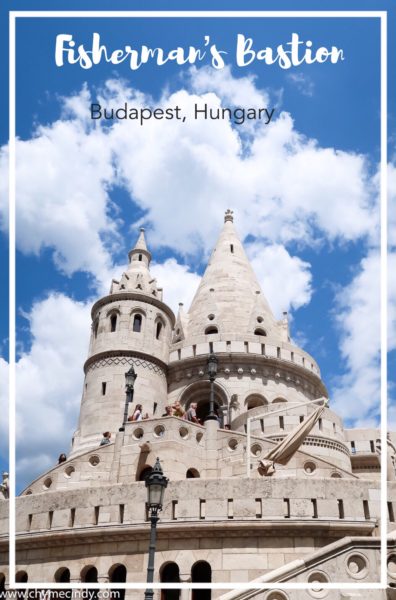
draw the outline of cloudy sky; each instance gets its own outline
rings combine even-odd
[[[380,137],[379,22],[374,19],[333,19],[215,19],[174,20],[154,19],[41,19],[20,21],[17,31],[17,330],[18,474],[19,488],[54,463],[60,452],[68,450],[78,415],[90,327],[90,307],[97,297],[107,293],[112,277],[120,276],[140,226],[146,226],[148,242],[154,257],[152,270],[164,290],[165,299],[175,311],[179,302],[189,305],[223,221],[224,210],[233,208],[236,225],[269,302],[278,318],[285,309],[290,313],[293,339],[318,360],[333,406],[349,426],[376,425],[379,417],[379,185],[378,170]],[[71,64],[59,69],[54,62],[55,35],[70,32],[78,43],[89,44],[93,32],[99,32],[103,43],[113,49],[131,45],[169,48],[202,44],[205,35],[227,52],[225,69],[215,70],[208,62],[189,66],[147,64],[135,72],[126,65],[101,64],[88,71]],[[88,110],[92,101],[108,107],[181,107],[183,114],[192,115],[193,105],[217,107],[274,107],[272,123],[250,122],[240,125],[227,121],[148,121],[142,126],[133,121],[92,121]],[[253,38],[258,48],[287,43],[294,31],[317,47],[334,45],[344,50],[344,62],[307,65],[286,70],[256,62],[244,68],[236,67],[233,52],[238,32]],[[0,172],[2,251],[6,252],[8,229],[5,197],[8,150],[5,131],[0,156]],[[1,329],[0,373],[5,381],[7,362],[7,326]],[[396,168],[390,163],[390,192],[396,197]],[[391,279],[391,318],[394,325],[396,285]],[[396,245],[396,222],[391,214],[390,239]],[[6,425],[2,420],[3,461],[5,457]],[[391,329],[390,349],[396,345]],[[396,262],[391,253],[390,267]]]

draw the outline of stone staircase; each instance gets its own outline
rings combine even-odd
[[[221,595],[216,600],[296,600],[308,600],[313,598],[331,600],[396,600],[396,535],[394,531],[388,535],[388,590],[382,589],[370,589],[369,583],[378,584],[378,575],[380,571],[380,537],[345,537],[318,550],[306,557],[295,560],[281,567],[266,573],[260,577],[251,581],[252,588],[243,590],[234,590]],[[363,588],[341,589],[329,589],[320,585],[333,583],[350,584],[368,586]],[[311,589],[285,589],[281,587],[283,583],[289,584],[294,583],[311,585]],[[265,587],[266,583],[271,584],[280,583],[279,589]]]

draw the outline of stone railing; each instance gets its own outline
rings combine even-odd
[[[366,481],[346,479],[311,479],[308,489],[306,480],[296,480],[292,489],[288,479],[269,479],[224,478],[220,494],[217,480],[206,480],[204,488],[200,479],[194,479],[169,482],[161,515],[161,522],[179,522],[254,521],[267,522],[269,527],[277,525],[281,529],[289,527],[292,521],[304,522],[308,526],[316,528],[322,520],[348,531],[355,530],[366,534],[372,531],[380,514],[379,491],[374,485],[368,489]],[[46,494],[23,496],[17,499],[17,515],[16,520],[18,532],[34,532],[54,530],[130,525],[134,527],[146,522],[146,488],[144,481],[131,484],[104,484],[98,488],[76,489],[65,495],[61,490]],[[0,515],[3,526],[2,533],[6,533],[5,521],[7,502],[0,503]]]
[[[300,558],[272,571],[266,573],[262,576],[251,581],[251,585],[262,585],[261,589],[254,589],[234,590],[221,595],[217,600],[247,600],[251,599],[270,600],[299,600],[304,592],[291,589],[283,590],[266,590],[264,584],[277,582],[281,584],[285,582],[318,584],[309,591],[305,593],[304,597],[327,598],[329,591],[332,599],[337,600],[353,596],[345,596],[344,591],[333,589],[331,592],[319,584],[350,583],[356,584],[379,583],[380,575],[380,538],[345,537],[326,546],[303,558]],[[394,569],[396,562],[396,557],[394,550],[390,550],[388,556],[388,575],[390,583],[396,581]],[[378,594],[371,592],[367,596],[367,589],[357,596],[375,600],[384,600],[383,591],[378,590]],[[333,578],[333,574],[337,574],[337,582]]]
[[[216,354],[237,354],[258,355],[270,359],[277,359],[286,363],[290,363],[306,369],[320,378],[320,370],[315,360],[308,354],[300,349],[289,344],[273,341],[264,337],[265,342],[261,343],[249,340],[247,335],[247,341],[232,340],[230,341],[222,340],[220,336],[210,336],[210,339],[207,338],[194,344],[183,346],[182,343],[174,345],[169,357],[169,362],[171,363],[190,358],[206,355],[212,352]]]

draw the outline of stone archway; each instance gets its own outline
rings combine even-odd
[[[265,406],[269,405],[267,400],[262,394],[258,393],[250,393],[246,398],[244,403],[247,410],[261,406]]]
[[[184,409],[187,410],[192,402],[197,403],[197,416],[201,421],[203,423],[209,411],[210,397],[210,383],[207,379],[203,381],[195,382],[185,389],[180,398],[180,402]],[[225,421],[228,421],[227,413],[228,405],[228,399],[226,391],[219,385],[215,382],[214,386],[215,408],[218,414],[220,422],[220,426],[223,427]]]
[[[200,560],[193,565],[191,571],[191,581],[194,583],[210,583],[212,580],[212,570],[210,565],[207,561]],[[192,589],[192,600],[211,600],[211,588],[207,589]]]
[[[174,562],[168,562],[161,567],[160,572],[160,581],[164,583],[179,583],[180,581],[179,566]],[[180,596],[180,589],[175,588],[173,589],[165,589],[161,590],[161,600],[179,600]]]
[[[109,573],[109,583],[125,583],[127,578],[127,570],[124,564],[117,563],[110,568]],[[124,600],[125,596],[125,589],[111,589],[111,598],[115,600]]]
[[[80,577],[81,578],[81,582],[86,583],[98,583],[98,572],[96,567],[92,565],[88,565],[82,569]],[[93,600],[97,600],[99,593],[99,589],[93,588],[86,588],[90,590],[90,596]]]

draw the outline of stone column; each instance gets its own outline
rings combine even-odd
[[[81,598],[80,594],[81,590],[77,588],[72,588],[71,592],[71,600],[81,599]],[[79,576],[77,577],[70,577],[70,583],[74,584],[77,583],[81,583],[81,580]],[[65,584],[65,588],[67,588],[67,584]]]
[[[120,432],[117,432],[115,439],[113,459],[111,468],[110,481],[115,483],[118,482],[119,476],[120,460],[121,450],[123,446],[125,433],[124,431]]]
[[[106,575],[98,575],[98,583],[103,584],[109,584],[109,577],[106,573]],[[98,600],[101,600],[103,597],[102,592],[103,591],[99,589],[98,592]],[[105,595],[106,599],[108,596],[107,592]],[[105,591],[108,592],[108,590]]]
[[[207,460],[206,477],[211,477],[216,478],[218,473],[217,472],[218,450],[217,452],[217,434],[219,426],[218,421],[213,419],[214,420],[208,420],[205,422],[206,434],[206,442]]]
[[[191,596],[191,589],[183,589],[183,587],[180,591],[180,600],[190,600]],[[179,574],[179,578],[181,583],[190,583],[191,581],[191,577],[190,573],[185,573],[187,574]]]

